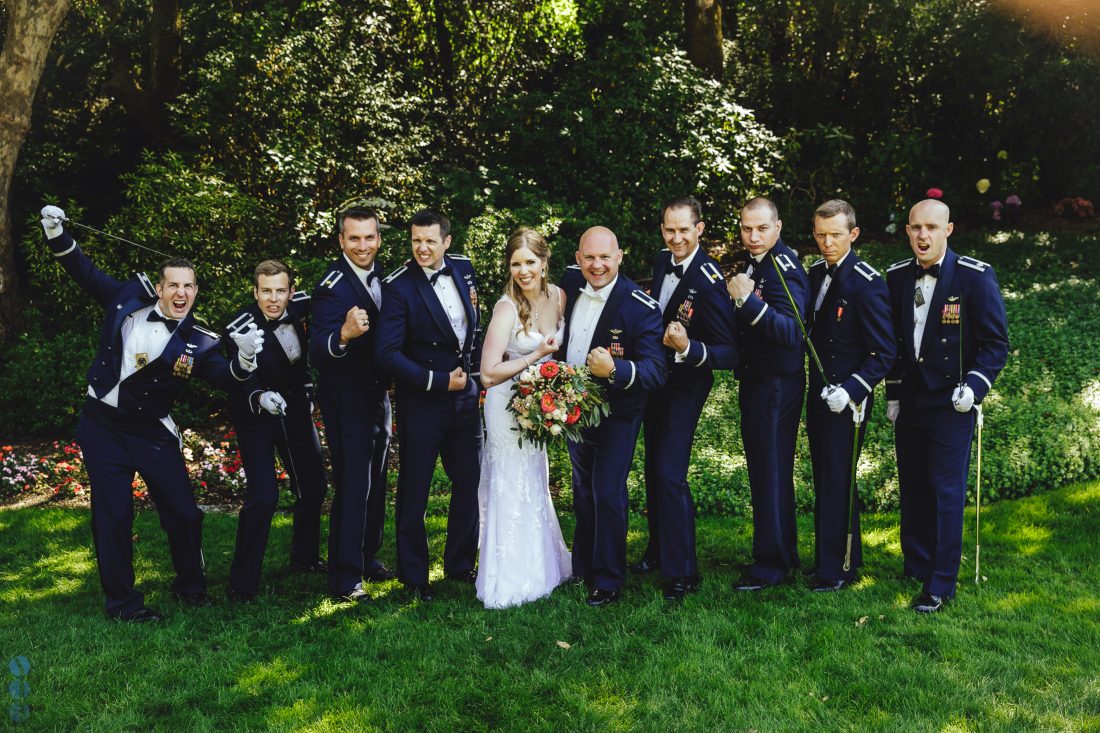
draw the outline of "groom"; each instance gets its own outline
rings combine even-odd
[[[562,350],[556,355],[577,366],[586,364],[605,390],[611,411],[598,427],[583,431],[583,442],[569,442],[576,521],[572,558],[574,575],[584,580],[589,590],[587,605],[602,606],[619,600],[626,570],[627,494],[626,483],[642,421],[648,391],[663,385],[667,375],[662,340],[663,329],[658,304],[618,271],[623,257],[614,232],[604,227],[592,227],[580,237],[575,266],[568,269],[562,285],[567,294],[566,327]],[[584,281],[575,276],[578,269]]]

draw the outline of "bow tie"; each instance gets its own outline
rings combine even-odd
[[[584,288],[580,291],[582,296],[583,295],[596,300],[603,300],[602,291],[598,291],[592,288],[591,284],[586,284]]]
[[[682,279],[684,275],[684,264],[672,265],[669,270],[669,274],[673,275],[679,279]]]
[[[169,333],[173,333],[178,326],[180,322],[179,320],[163,317],[155,308],[149,312],[147,319],[148,322],[162,322],[169,332]]]
[[[839,264],[827,265],[826,272],[827,276],[832,277],[830,278],[835,278],[838,270]]]
[[[925,268],[921,266],[914,261],[915,265],[915,275],[918,280],[924,276],[927,275],[937,279],[940,273],[941,265],[939,264],[935,264]]]
[[[377,271],[377,268],[370,271],[366,276],[365,284],[369,288],[372,282],[380,278],[380,276]]]
[[[259,327],[266,332],[273,334],[280,326],[289,324],[290,322],[288,315],[285,311],[281,317],[273,320],[265,317]]]
[[[444,266],[430,276],[429,281],[430,285],[434,286],[439,278],[445,275],[450,276],[453,270],[452,266]]]

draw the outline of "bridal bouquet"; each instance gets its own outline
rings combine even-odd
[[[597,426],[610,409],[600,386],[594,381],[587,367],[578,368],[565,363],[552,360],[530,366],[518,375],[512,386],[513,396],[507,407],[517,418],[520,446],[525,440],[544,447],[556,440],[569,439],[580,442],[582,429]]]

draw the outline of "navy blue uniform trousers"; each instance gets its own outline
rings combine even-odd
[[[645,556],[651,562],[659,564],[664,577],[686,577],[698,574],[696,549],[695,508],[687,478],[694,437],[698,421],[713,384],[712,378],[682,383],[668,383],[651,394],[645,413],[645,478],[648,510],[649,542]]]
[[[326,480],[318,435],[305,400],[290,402],[285,418],[265,414],[246,418],[236,423],[238,442],[247,481],[246,497],[239,514],[235,552],[230,571],[230,587],[239,593],[257,594],[272,519],[278,503],[278,487],[274,467],[277,452],[292,484],[296,499],[293,512],[293,531],[290,552],[291,561],[309,565],[319,558],[321,511],[326,489]]]
[[[330,518],[329,551],[329,591],[334,595],[343,595],[361,586],[363,573],[377,569],[380,564],[375,556],[382,543],[386,507],[387,463],[391,433],[392,415],[388,394],[384,389],[352,390],[326,387],[322,380],[318,397],[330,450],[335,489]]]
[[[404,388],[397,389],[400,468],[396,507],[398,575],[401,581],[410,585],[428,584],[429,557],[425,517],[432,477],[438,456],[452,484],[444,556],[444,573],[453,575],[474,569],[478,542],[479,517],[478,494],[483,433],[477,386],[471,378],[464,390],[443,395]]]
[[[821,580],[855,580],[857,568],[863,566],[857,490],[856,505],[852,519],[852,546],[849,571],[844,571],[843,566],[847,546],[852,448],[855,431],[852,409],[847,408],[837,415],[831,412],[824,400],[811,396],[807,405],[807,430],[816,496],[814,516],[816,569]],[[865,439],[867,420],[872,410],[873,399],[868,395],[865,411],[864,421],[860,428],[856,459]]]
[[[81,412],[76,435],[91,483],[92,525],[99,575],[106,598],[106,609],[109,615],[126,615],[144,606],[144,595],[134,589],[133,550],[133,482],[136,471],[145,480],[167,538],[176,576],[171,586],[176,593],[194,594],[206,591],[206,577],[201,545],[203,514],[196,504],[177,436],[156,420],[119,418],[116,409],[97,400],[89,399]]]
[[[975,419],[974,412],[960,413],[955,411],[946,393],[942,392],[921,392],[901,399],[899,416],[895,424],[895,435],[901,503],[901,541],[905,573],[921,580],[925,591],[946,598],[953,598],[960,563],[963,516]]]
[[[584,443],[568,442],[572,466],[572,481],[576,522],[572,554],[572,573],[598,589],[619,590],[625,582],[628,497],[626,483],[633,459],[634,449],[642,423],[642,416],[618,417],[612,415],[605,418],[598,427],[583,432]]]
[[[796,436],[801,415],[805,386],[805,377],[803,373],[782,376],[745,378],[740,381],[739,401],[743,442],[750,482],[753,511],[753,562],[749,573],[754,577],[772,584],[782,581],[789,571],[799,566],[794,499],[793,467]]]

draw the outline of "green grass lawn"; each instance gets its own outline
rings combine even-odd
[[[973,585],[973,511],[970,507],[959,597],[939,616],[921,617],[906,607],[918,586],[902,579],[896,514],[865,517],[867,566],[857,587],[841,594],[812,595],[801,583],[748,597],[730,590],[737,563],[748,559],[749,537],[744,519],[703,519],[698,526],[705,587],[679,607],[664,603],[653,580],[632,578],[622,603],[598,610],[585,607],[582,588],[564,587],[540,602],[507,611],[484,611],[470,587],[440,581],[435,604],[410,604],[398,583],[382,584],[371,607],[340,606],[326,600],[323,578],[290,575],[287,565],[289,517],[279,516],[272,538],[265,593],[255,605],[236,606],[222,600],[236,522],[233,515],[207,515],[205,541],[212,588],[220,603],[209,609],[184,609],[169,599],[167,549],[154,512],[141,512],[136,524],[139,587],[169,616],[161,625],[139,626],[109,621],[102,615],[86,511],[52,508],[0,510],[0,662],[20,653],[31,659],[31,718],[19,729],[71,731],[380,730],[702,731],[789,730],[838,731],[1100,731],[1100,566],[1096,536],[1100,529],[1100,482],[990,506],[983,514],[982,587]],[[644,546],[644,519],[633,517],[630,541],[633,558]],[[813,555],[809,517],[801,518],[804,560]],[[439,554],[443,520],[430,517],[436,558]]]

